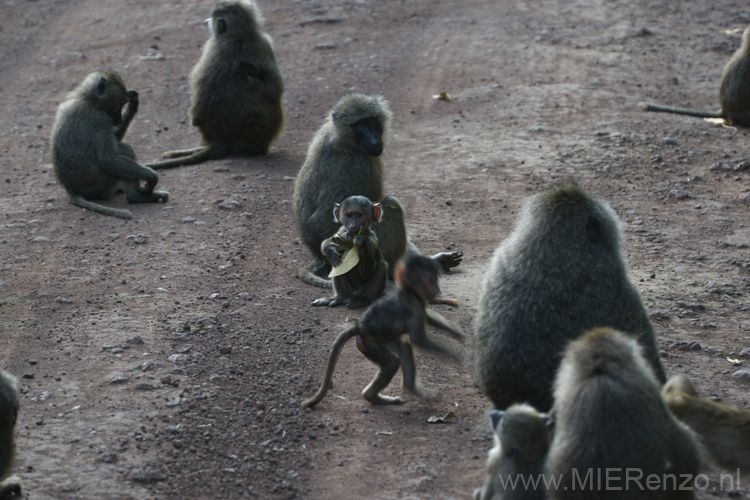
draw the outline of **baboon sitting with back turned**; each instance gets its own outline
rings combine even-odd
[[[321,243],[339,228],[330,215],[330,206],[350,196],[361,195],[375,202],[380,202],[383,208],[383,220],[373,228],[379,240],[382,254],[392,274],[395,262],[406,254],[418,254],[416,247],[407,240],[403,207],[395,197],[389,196],[384,197],[382,154],[391,119],[391,113],[387,102],[383,97],[355,93],[344,96],[335,104],[309,146],[306,159],[297,176],[294,188],[294,217],[303,242],[315,256],[314,262],[300,269],[299,276],[304,282],[325,288],[331,288],[331,281],[325,278],[331,270],[330,264],[321,252]],[[445,270],[459,265],[463,254],[459,252],[444,252],[433,256]]]
[[[622,237],[618,219],[608,204],[592,197],[575,184],[553,187],[528,198],[513,231],[496,250],[484,274],[475,319],[474,352],[474,369],[480,389],[488,396],[495,408],[503,409],[516,402],[527,402],[540,411],[548,411],[552,403],[551,387],[566,341],[580,336],[585,330],[598,326],[610,326],[630,334],[640,342],[657,379],[663,382],[666,378],[660,359],[655,334],[637,290],[629,281],[621,245]]]
[[[379,298],[366,309],[356,324],[343,332],[336,338],[330,351],[323,380],[316,395],[302,403],[301,408],[312,407],[321,401],[329,390],[339,353],[347,341],[356,336],[357,349],[379,368],[377,375],[362,393],[365,399],[372,404],[402,404],[401,398],[379,394],[388,385],[400,367],[402,368],[402,386],[422,398],[435,397],[435,392],[422,388],[418,381],[412,344],[455,359],[460,357],[453,349],[427,336],[426,325],[444,329],[457,339],[462,339],[463,335],[459,328],[437,313],[426,308],[426,303],[440,294],[438,283],[439,265],[435,259],[413,254],[396,263],[395,275],[397,287],[387,295]],[[393,354],[391,350],[396,350],[397,356]]]
[[[138,108],[138,93],[133,90],[127,90],[120,76],[111,70],[89,74],[78,87],[70,93],[58,109],[52,132],[52,159],[57,177],[68,193],[70,201],[75,205],[101,213],[127,219],[132,217],[131,211],[103,206],[89,199],[110,199],[118,192],[123,191],[129,203],[164,202],[168,201],[168,193],[154,190],[159,177],[153,170],[138,163],[133,148],[122,140]],[[127,104],[126,110],[123,117],[120,110]]]
[[[0,480],[0,498],[21,494],[21,486],[19,478],[15,476],[7,477],[10,473],[15,455],[15,439],[14,435],[19,405],[19,392],[17,378],[0,368]]]
[[[539,413],[531,406],[524,404],[515,404],[506,411],[492,410],[490,415],[494,434],[494,447],[489,451],[486,468],[487,476],[483,487],[474,490],[473,500],[544,500],[546,496],[546,489],[543,482],[539,480],[544,472],[545,463],[551,440],[550,419],[548,415]]]
[[[693,432],[675,418],[666,406],[660,395],[661,383],[653,376],[653,369],[642,356],[642,348],[634,338],[610,328],[597,328],[586,332],[580,339],[569,342],[554,383],[554,401],[555,429],[547,460],[547,470],[551,485],[548,495],[551,500],[567,499],[594,500],[641,500],[692,499],[694,480],[702,464],[701,449]]]
[[[720,82],[719,97],[721,112],[709,112],[664,106],[648,103],[640,103],[641,107],[648,111],[655,111],[675,113],[707,118],[723,118],[729,125],[750,126],[750,26],[748,25],[743,34],[740,48],[735,52],[725,67]]]
[[[708,454],[709,462],[721,469],[733,473],[738,469],[746,473],[750,472],[750,410],[741,409],[713,401],[699,395],[689,378],[684,373],[671,378],[663,388],[662,395],[668,407],[677,418],[697,433]]]
[[[163,156],[171,159],[146,164],[155,170],[193,164],[234,155],[266,155],[272,142],[279,134],[285,121],[282,107],[283,81],[276,60],[271,37],[262,31],[263,21],[262,15],[256,4],[249,0],[219,1],[213,9],[209,21],[210,37],[205,45],[200,59],[189,76],[192,104],[189,112],[193,125],[199,128],[201,135],[201,146],[192,149],[166,152]]]

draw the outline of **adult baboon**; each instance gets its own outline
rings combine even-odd
[[[750,410],[740,409],[699,396],[690,379],[684,373],[671,378],[663,388],[662,395],[667,405],[677,418],[697,433],[708,454],[709,461],[718,468],[734,473],[739,469],[746,473],[750,471]]]
[[[265,155],[274,139],[279,135],[284,123],[282,106],[283,82],[276,60],[271,38],[262,30],[263,18],[260,10],[254,2],[249,0],[228,0],[218,2],[213,8],[209,22],[211,36],[205,45],[200,59],[190,74],[191,102],[190,115],[193,125],[200,129],[202,146],[192,149],[166,152],[163,156],[171,159],[146,164],[156,170],[197,163],[233,155]]]
[[[551,440],[550,421],[549,416],[539,413],[531,406],[524,404],[511,405],[507,411],[491,410],[491,420],[494,432],[494,447],[489,451],[486,468],[487,476],[483,487],[474,490],[473,500],[544,500],[546,496],[546,487],[542,478],[545,463]]]
[[[15,427],[19,406],[19,392],[17,378],[0,368],[0,479],[5,479],[0,482],[0,499],[8,496],[21,494],[21,486],[19,478],[15,476],[7,477],[11,472],[15,453]]]
[[[120,76],[111,70],[89,74],[78,87],[70,93],[58,109],[52,132],[52,159],[57,177],[68,193],[70,201],[75,205],[108,215],[128,219],[132,217],[131,211],[107,207],[88,200],[93,199],[111,199],[117,192],[124,191],[129,203],[164,202],[168,201],[168,193],[153,190],[158,181],[158,175],[153,170],[138,163],[133,148],[122,140],[138,108],[138,93],[133,90],[127,90]],[[120,112],[127,103],[124,117]]]
[[[375,202],[380,202],[383,208],[383,219],[373,228],[380,242],[383,258],[392,270],[396,261],[407,253],[420,253],[413,245],[407,241],[403,208],[395,197],[383,195],[383,167],[381,158],[391,119],[391,113],[387,102],[383,97],[355,93],[344,96],[335,104],[309,146],[306,159],[297,176],[294,188],[294,217],[303,242],[315,256],[314,262],[300,269],[299,274],[302,281],[325,288],[331,288],[331,281],[325,278],[330,271],[330,264],[321,252],[321,243],[339,228],[330,215],[330,206],[352,195],[362,195]],[[433,255],[445,270],[456,266],[461,262],[462,254],[458,251]]]
[[[388,385],[400,367],[402,368],[402,386],[422,398],[432,398],[436,393],[421,387],[418,380],[412,344],[455,359],[459,357],[453,349],[427,336],[426,324],[443,329],[456,338],[462,339],[463,335],[459,328],[448,321],[439,314],[426,308],[426,303],[440,294],[438,283],[439,265],[435,259],[416,254],[408,256],[402,261],[397,262],[395,274],[397,287],[387,295],[379,298],[366,309],[356,325],[342,332],[331,347],[322,383],[316,395],[302,403],[301,408],[312,407],[321,401],[329,389],[339,354],[345,343],[355,336],[358,350],[369,360],[378,365],[379,372],[363,392],[364,398],[372,404],[402,404],[401,398],[379,394]],[[397,356],[392,353],[391,348],[397,352]]]
[[[646,111],[655,111],[675,113],[707,118],[723,118],[729,125],[750,126],[750,27],[748,25],[743,34],[740,48],[735,52],[725,67],[723,71],[720,83],[719,96],[721,111],[717,112],[710,112],[671,107],[648,103],[639,103]]]
[[[618,219],[608,204],[589,195],[576,185],[569,184],[544,191],[528,198],[513,231],[494,252],[481,284],[478,308],[475,318],[474,365],[477,383],[496,408],[503,409],[516,402],[527,402],[541,411],[548,411],[552,403],[551,387],[566,341],[580,336],[585,330],[598,326],[611,326],[638,338],[658,380],[666,380],[654,332],[638,292],[628,279],[621,243],[622,237]]]
[[[597,328],[587,332],[580,338],[569,343],[554,384],[554,402],[555,428],[547,463],[551,487],[548,494],[550,499],[613,500],[641,500],[694,499],[693,484],[702,464],[701,449],[693,432],[675,418],[666,406],[660,395],[661,385],[653,375],[653,369],[642,356],[642,348],[636,339],[610,328]]]

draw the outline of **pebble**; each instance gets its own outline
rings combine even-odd
[[[737,371],[732,374],[732,378],[738,381],[742,382],[746,384],[750,384],[750,368],[745,368]]]

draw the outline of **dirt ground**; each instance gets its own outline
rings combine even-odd
[[[346,91],[381,93],[390,101],[395,117],[385,155],[387,191],[400,197],[408,212],[409,235],[425,253],[455,248],[465,253],[464,265],[441,281],[444,293],[463,302],[461,308],[435,307],[470,334],[478,283],[491,252],[510,231],[524,196],[571,178],[611,203],[622,220],[630,274],[651,313],[668,373],[688,372],[703,394],[732,405],[750,409],[750,384],[731,376],[740,369],[725,358],[749,358],[750,314],[750,132],[711,126],[700,119],[642,112],[639,100],[716,110],[720,72],[740,40],[722,31],[750,24],[745,0],[546,0],[538,2],[479,0],[259,0],[286,84],[287,130],[267,157],[230,159],[161,172],[159,186],[171,193],[169,203],[128,206],[135,218],[125,222],[72,207],[54,177],[48,140],[55,111],[67,92],[89,72],[111,67],[140,93],[140,109],[126,137],[144,162],[166,150],[195,145],[199,137],[187,118],[189,99],[187,76],[208,36],[202,24],[213,2],[191,0],[1,0],[0,5],[0,169],[0,330],[3,340],[0,365],[21,378],[22,398],[15,470],[23,479],[26,499],[350,499],[467,499],[484,478],[483,466],[491,441],[486,419],[488,404],[471,380],[471,340],[461,347],[467,361],[461,365],[418,353],[420,373],[425,385],[441,390],[439,398],[423,402],[407,394],[403,407],[372,407],[359,394],[375,372],[350,345],[344,349],[332,393],[314,410],[299,411],[299,401],[315,392],[331,341],[358,312],[310,308],[310,301],[328,292],[301,283],[295,273],[310,257],[296,234],[291,207],[293,181],[311,138],[330,106]],[[710,472],[711,484],[698,498],[750,498],[749,486],[719,488],[716,473]],[[429,424],[426,418],[453,411],[455,423]],[[433,100],[438,92],[450,92],[453,102]],[[109,205],[126,207],[123,197]]]

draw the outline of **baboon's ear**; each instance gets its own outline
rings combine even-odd
[[[341,206],[339,203],[335,203],[334,206],[333,211],[334,219],[336,222],[340,222],[340,218]]]
[[[394,276],[395,280],[400,286],[405,287],[408,281],[407,277],[407,273],[406,269],[404,265],[400,260],[395,263]]]
[[[501,421],[505,414],[505,411],[499,410],[493,410],[490,412],[490,416],[493,430],[496,430]]]
[[[104,96],[106,92],[107,86],[107,81],[106,77],[102,76],[99,80],[97,84],[95,89],[96,93],[100,96]]]
[[[375,222],[380,222],[381,219],[383,214],[382,210],[382,206],[381,203],[375,203],[373,206],[373,218]]]

